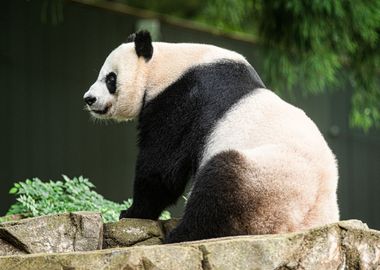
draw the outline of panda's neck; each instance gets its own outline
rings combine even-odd
[[[228,59],[250,65],[243,56],[235,52],[214,46],[205,44],[183,43],[170,43],[154,42],[153,45],[154,51],[152,59],[148,62],[148,66],[146,86],[146,101],[150,101],[163,91],[170,85],[181,77],[189,69],[198,65],[212,63],[222,59]]]

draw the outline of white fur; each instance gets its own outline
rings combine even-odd
[[[242,154],[251,164],[251,169],[246,177],[248,189],[260,190],[260,194],[268,194],[267,198],[263,198],[265,207],[261,210],[272,215],[264,215],[260,224],[260,216],[252,217],[255,224],[250,227],[257,228],[268,226],[271,216],[280,219],[281,213],[276,213],[280,208],[283,212],[283,219],[279,222],[282,226],[276,228],[277,232],[298,230],[314,226],[337,221],[339,217],[336,194],[338,174],[335,158],[333,154],[316,126],[306,115],[303,111],[285,102],[272,92],[266,89],[257,89],[257,90],[233,106],[217,124],[207,141],[201,165],[205,165],[210,158],[225,150],[235,150]],[[265,230],[258,231],[265,234]]]
[[[102,67],[99,73],[97,80],[84,95],[84,97],[91,95],[97,97],[97,102],[92,105],[89,109],[101,110],[107,105],[111,106],[109,112],[103,116],[92,113],[95,117],[104,118],[113,118],[117,120],[127,120],[135,117],[141,109],[141,104],[144,92],[144,70],[145,62],[142,58],[138,58],[135,52],[134,45],[133,43],[126,43],[128,44],[123,44],[110,53]],[[117,73],[117,90],[115,94],[110,94],[105,83],[105,76],[111,72]]]
[[[188,43],[179,43],[175,44],[171,43],[155,42],[154,45],[154,50],[153,57],[149,62],[148,85],[147,100],[151,100],[182,75],[187,70],[192,67],[202,64],[212,63],[222,59],[229,59],[239,62],[243,62],[249,65],[243,56],[235,52],[231,51],[211,45]]]
[[[109,112],[105,115],[99,115],[93,112],[92,115],[99,118],[112,118],[118,120],[126,120],[135,118],[141,110],[144,94],[146,94],[146,101],[150,101],[154,98],[172,83],[176,81],[185,71],[197,65],[211,63],[221,59],[228,59],[248,64],[244,57],[235,52],[231,51],[211,45],[187,43],[173,43],[153,42],[153,57],[148,61],[141,57],[137,57],[134,47],[134,43],[129,43],[123,44],[116,48],[107,58],[101,69],[97,80],[83,96],[86,97],[91,95],[97,97],[97,102],[87,108],[91,111],[94,110],[102,110],[106,106],[110,106]],[[105,84],[105,76],[111,72],[117,73],[117,92],[113,95],[109,93]]]
[[[243,167],[242,172],[245,187],[243,192],[247,192],[256,198],[261,207],[257,207],[248,218],[251,222],[252,233],[268,233],[292,231],[339,220],[336,192],[338,175],[335,158],[315,124],[299,109],[285,102],[272,92],[265,89],[258,89],[234,105],[217,124],[208,138],[201,163],[202,168],[212,157],[225,150],[237,150],[247,162],[249,168]],[[228,59],[249,65],[243,56],[231,51],[210,45],[185,43],[179,44],[153,42],[153,57],[148,62],[142,57],[137,57],[133,43],[122,44],[109,55],[100,71],[97,81],[90,88],[84,96],[94,95],[98,100],[92,106],[88,106],[89,110],[101,110],[107,106],[111,107],[106,115],[99,115],[93,112],[94,117],[122,120],[135,118],[142,108],[144,94],[147,102],[153,99],[179,78],[190,68],[202,64],[212,63],[222,59]],[[117,76],[117,90],[115,94],[110,94],[105,85],[105,76],[110,72],[115,72]]]
[[[225,150],[237,150],[247,162],[248,168],[242,168],[244,191],[254,196],[261,207],[254,210],[248,218],[251,222],[252,233],[267,233],[292,231],[339,220],[336,192],[338,175],[335,158],[315,124],[299,109],[285,102],[272,92],[265,89],[258,89],[235,104],[217,124],[207,140],[201,163],[202,168],[212,157]],[[178,44],[153,42],[153,57],[148,62],[142,57],[137,57],[133,43],[122,44],[109,55],[101,69],[97,80],[90,88],[84,96],[93,95],[98,99],[92,106],[88,106],[90,111],[110,108],[106,115],[99,115],[92,111],[94,117],[122,120],[135,118],[142,108],[144,94],[147,102],[153,99],[184,74],[188,69],[201,64],[212,63],[222,59],[228,59],[249,65],[243,56],[231,51],[210,45],[182,43]],[[115,94],[110,94],[105,84],[105,76],[111,72],[117,73],[117,89]]]

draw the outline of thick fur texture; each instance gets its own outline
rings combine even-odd
[[[152,40],[149,32],[145,31],[140,31],[129,36],[127,40],[129,42],[134,42],[135,44],[135,50],[138,57],[144,57],[146,61],[150,60],[153,54],[153,51]]]
[[[84,96],[95,95],[98,101],[88,107],[95,117],[123,120],[139,117],[139,149],[132,207],[121,213],[120,217],[157,219],[163,209],[177,201],[189,180],[193,180],[193,187],[181,223],[167,236],[166,243],[245,234],[262,234],[297,231],[339,220],[336,192],[338,175],[335,158],[315,124],[299,109],[285,102],[265,87],[258,75],[242,56],[236,53],[210,45],[190,44],[151,43],[146,37],[123,45],[110,54],[102,68],[98,80]],[[114,72],[118,78],[116,94],[110,95],[104,88],[102,80],[110,72]],[[107,100],[111,109],[99,116],[95,112],[105,104],[103,100]],[[149,48],[150,44],[153,49],[151,58],[138,53],[141,48]]]
[[[154,99],[147,103],[142,110],[139,119],[139,153],[136,170],[136,176],[134,188],[134,204],[123,217],[132,217],[157,219],[164,207],[174,203],[183,192],[189,178],[194,175],[198,168],[207,137],[217,122],[233,104],[256,88],[263,86],[262,82],[256,80],[257,75],[253,68],[247,68],[246,64],[237,63],[229,60],[225,60],[218,63],[199,66],[188,71],[182,77]],[[233,87],[234,91],[227,91]],[[220,93],[216,97],[215,93]]]

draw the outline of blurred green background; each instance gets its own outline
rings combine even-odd
[[[174,1],[97,1],[20,0],[3,2],[0,18],[2,32],[0,46],[1,99],[0,166],[0,217],[15,200],[7,193],[13,182],[33,177],[44,179],[60,179],[62,173],[71,176],[87,176],[97,187],[97,191],[109,199],[121,202],[132,195],[135,160],[137,152],[135,123],[94,122],[84,110],[82,96],[96,78],[99,70],[108,53],[125,40],[129,34],[140,28],[149,28],[158,40],[170,42],[185,42],[208,43],[234,50],[244,55],[260,74],[267,86],[280,93],[283,97],[302,108],[317,123],[338,158],[340,172],[339,199],[342,219],[356,218],[368,223],[371,227],[380,229],[380,153],[379,110],[380,106],[379,73],[379,5],[359,6],[366,16],[361,17],[351,11],[366,1],[345,1],[356,3],[351,6],[338,5],[342,1],[311,1],[322,5],[309,7],[306,1],[278,1],[271,7],[263,1],[188,1],[181,4]],[[171,209],[174,216],[181,216],[184,201],[180,199],[178,206]],[[350,18],[361,18],[366,21],[350,25]],[[125,6],[126,2],[135,8]]]

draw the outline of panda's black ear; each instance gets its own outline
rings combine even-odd
[[[128,41],[130,42],[134,41],[135,45],[136,54],[140,57],[144,57],[146,61],[150,60],[153,54],[152,38],[149,32],[144,30],[139,31],[133,34],[128,37]]]

